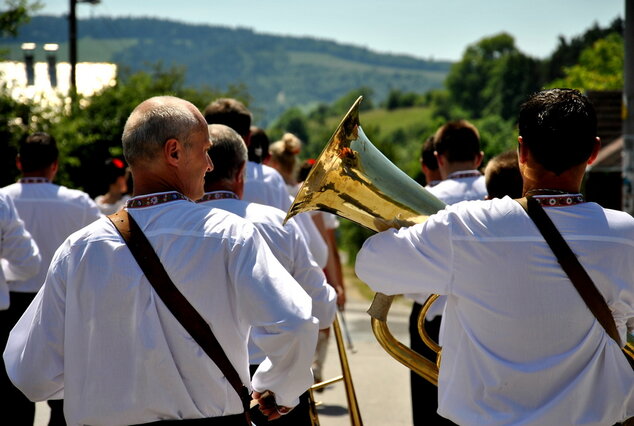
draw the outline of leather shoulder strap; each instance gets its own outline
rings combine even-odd
[[[226,355],[220,344],[215,337],[209,325],[176,287],[167,273],[153,248],[138,225],[125,209],[108,216],[127,244],[135,259],[161,299],[174,316],[204,350],[220,369],[241,398],[246,413],[249,408],[251,398],[248,390],[243,384],[237,372]]]
[[[544,210],[540,203],[532,197],[528,197],[516,200],[527,212],[529,216],[534,222],[555,255],[559,263],[568,276],[587,306],[594,315],[610,337],[621,346],[621,342],[613,316],[603,296],[598,290],[590,277]]]

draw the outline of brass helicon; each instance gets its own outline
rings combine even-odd
[[[359,123],[359,105],[363,97],[359,97],[350,109],[311,169],[288,212],[286,220],[299,213],[314,210],[329,212],[353,221],[375,231],[383,230],[403,223],[422,222],[430,215],[444,208],[445,204],[427,191],[395,166],[368,140]],[[378,292],[368,312],[372,318],[372,329],[378,341],[386,351],[400,362],[431,382],[437,384],[438,366],[436,361],[428,360],[396,340],[387,326],[387,316],[393,297]],[[361,420],[342,340],[337,339],[352,424],[360,426]],[[328,381],[315,385],[314,389],[331,383]],[[318,419],[314,410],[313,423],[318,425]],[[422,337],[435,345],[426,334]],[[335,332],[339,328],[336,321]]]
[[[390,162],[367,138],[359,124],[359,105],[363,97],[359,97],[351,107],[314,165],[288,212],[287,219],[301,212],[316,210],[326,211],[348,219],[375,231],[380,231],[405,224],[422,223],[429,216],[444,208],[445,204],[430,193]],[[430,360],[420,355],[398,341],[391,333],[387,324],[387,316],[394,297],[377,292],[368,311],[371,317],[372,329],[379,343],[392,357],[433,384],[438,385],[441,347],[428,336],[423,327],[423,320],[427,311],[438,295],[431,295],[424,305],[419,318],[418,328],[422,339],[437,355],[435,360]],[[628,342],[623,352],[630,358],[634,360],[634,345]]]

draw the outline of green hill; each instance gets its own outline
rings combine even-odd
[[[374,89],[375,100],[382,101],[391,89],[421,93],[441,86],[451,64],[447,62],[428,61],[404,55],[379,54],[365,48],[306,37],[288,37],[263,34],[242,28],[236,29],[217,26],[195,25],[165,20],[145,18],[114,18],[100,17],[78,21],[78,61],[102,61],[115,62],[124,70],[146,70],[159,63],[166,67],[176,66],[184,68],[186,85],[196,87],[205,86],[225,90],[231,86],[244,85],[253,99],[251,106],[260,116],[260,123],[269,122],[281,112],[293,106],[304,107],[321,103],[330,103],[351,90],[364,86]],[[19,47],[22,42],[59,43],[58,61],[66,61],[68,56],[67,21],[65,17],[35,16],[31,22],[21,27],[18,38],[0,40],[0,48],[10,48],[9,59],[22,60],[22,54]],[[38,48],[35,60],[44,60],[44,52]]]

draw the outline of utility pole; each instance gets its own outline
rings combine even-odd
[[[76,73],[77,51],[77,27],[76,8],[77,0],[70,0],[69,25],[69,51],[70,73],[70,92],[71,102],[74,103],[77,94],[76,87]]]
[[[624,55],[624,81],[623,104],[623,132],[622,169],[623,175],[622,210],[634,216],[634,103],[634,2],[629,0],[625,0]]]
[[[70,0],[69,21],[69,52],[70,74],[70,89],[69,93],[71,98],[71,107],[74,107],[77,97],[77,84],[76,76],[77,54],[77,24],[76,9],[77,3],[89,3],[94,5],[100,3],[100,0]]]

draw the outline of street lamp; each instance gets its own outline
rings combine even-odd
[[[27,84],[29,86],[34,85],[34,51],[36,47],[36,43],[27,42],[29,43],[22,43],[21,48],[24,53],[25,69],[26,70]]]
[[[57,87],[56,54],[57,50],[59,49],[59,45],[55,43],[46,43],[43,48],[47,53],[47,59],[49,78],[51,87]]]

